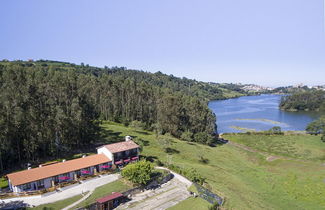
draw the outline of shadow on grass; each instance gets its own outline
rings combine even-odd
[[[124,136],[120,135],[123,133],[121,132],[115,132],[111,130],[101,129],[100,134],[101,132],[100,136],[100,140],[98,141],[105,143],[114,143],[119,142],[123,140],[124,140]]]
[[[169,147],[168,146],[165,150],[166,153],[171,154],[179,154],[180,152],[180,151]]]
[[[157,156],[141,156],[140,157],[141,160],[141,157],[145,158],[146,161],[153,162],[158,159]]]
[[[148,140],[143,140],[145,139],[137,138],[139,139],[134,139],[136,143],[137,143],[144,146],[149,146],[150,145]]]
[[[137,130],[134,132],[145,135],[149,135],[149,133],[145,131],[137,131]]]

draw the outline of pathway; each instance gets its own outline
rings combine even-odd
[[[104,176],[85,181],[84,183],[73,186],[72,187],[68,189],[64,189],[63,191],[54,193],[48,195],[38,196],[20,197],[2,200],[0,200],[0,202],[4,201],[6,203],[13,202],[17,202],[21,201],[30,205],[31,206],[36,206],[48,203],[52,203],[57,201],[66,199],[74,196],[79,195],[85,192],[90,192],[99,187],[106,184],[114,181],[120,178],[120,174],[112,174],[108,175],[104,175]]]
[[[81,199],[66,207],[61,210],[67,210],[77,205],[88,198],[89,196],[90,198],[90,195],[95,191],[93,190],[87,193],[87,194],[82,197],[84,198],[81,198]]]

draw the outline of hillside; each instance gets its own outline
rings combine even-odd
[[[106,67],[100,68],[82,64],[78,65],[63,62],[41,61],[4,61],[0,63],[0,172],[8,169],[13,170],[12,165],[25,168],[27,163],[36,163],[43,159],[56,158],[76,152],[84,151],[96,144],[100,130],[99,124],[101,120],[108,120],[122,123],[126,125],[130,123],[161,134],[168,133],[176,137],[185,136],[187,140],[208,144],[214,141],[213,137],[215,133],[216,123],[216,118],[207,105],[208,100],[239,96],[245,94],[233,85],[222,85],[206,83],[188,79],[165,75],[160,72],[150,73],[115,67],[111,68]]]
[[[142,155],[149,160],[176,165],[184,169],[194,168],[202,176],[206,179],[206,186],[212,189],[216,193],[226,198],[225,209],[281,209],[285,210],[292,209],[325,209],[325,203],[324,199],[325,193],[325,186],[323,183],[325,172],[324,167],[319,163],[325,159],[318,153],[325,150],[324,146],[320,148],[316,148],[320,141],[320,137],[316,138],[309,136],[305,136],[305,141],[299,140],[293,144],[303,150],[298,150],[296,154],[301,155],[299,160],[283,159],[279,159],[271,161],[266,160],[267,156],[258,153],[245,150],[230,144],[220,145],[216,147],[211,147],[191,142],[187,142],[172,138],[169,153],[164,152],[163,148],[155,134],[149,131],[127,127],[120,124],[112,123],[106,123],[102,125],[106,130],[108,142],[119,139],[122,140],[124,135],[130,135],[134,137],[137,142],[142,142],[143,148]],[[285,141],[286,136],[276,136],[274,141]],[[311,154],[306,157],[303,148],[307,145]],[[305,157],[309,159],[319,158],[314,162],[308,161],[303,161]],[[236,140],[235,136],[228,136],[230,140]],[[191,206],[188,202],[197,202],[188,200],[185,206]],[[294,141],[294,135],[291,140]]]
[[[279,105],[281,109],[288,111],[316,111],[325,110],[325,91],[319,90],[308,90],[310,91],[296,92],[292,94],[293,95],[283,96]]]

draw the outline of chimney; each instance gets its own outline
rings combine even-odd
[[[42,166],[42,164],[38,166],[41,168]]]
[[[30,168],[32,167],[28,167],[28,170],[32,169]]]
[[[65,162],[66,160],[67,159],[63,159],[62,162]]]
[[[86,156],[87,155],[82,155],[82,158],[85,158]]]
[[[129,141],[133,139],[132,138],[131,136],[125,136],[125,141]]]

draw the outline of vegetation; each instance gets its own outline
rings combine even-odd
[[[268,135],[261,133],[246,134],[240,133],[242,134],[227,134],[223,135],[223,138],[232,140],[233,141],[247,146],[260,151],[269,153],[270,154],[283,156],[292,158],[296,158],[304,160],[323,161],[325,160],[325,153],[324,155],[325,146],[320,140],[320,136],[300,135]]]
[[[67,199],[62,200],[52,203],[40,205],[36,207],[30,209],[37,210],[58,210],[62,209],[67,206],[68,206],[81,199],[82,197],[82,195],[78,195]]]
[[[215,117],[207,105],[208,100],[239,96],[246,93],[234,84],[220,84],[199,82],[185,78],[179,78],[159,72],[153,74],[141,71],[128,70],[124,68],[112,67],[98,68],[83,64],[77,65],[70,63],[40,60],[34,62],[15,61],[11,62],[5,61],[0,62],[0,173],[19,162],[24,169],[27,163],[37,164],[40,160],[58,158],[81,150],[84,151],[92,145],[98,143],[100,129],[99,124],[101,120],[108,120],[122,123],[138,129],[145,129],[154,131],[158,134],[170,133],[173,137],[181,137],[184,132],[190,137],[185,139],[210,145],[215,129]]]
[[[121,175],[130,181],[136,184],[143,185],[145,185],[150,181],[154,171],[154,167],[153,166],[150,162],[141,160],[143,161],[141,161],[127,165],[122,171]]]
[[[8,180],[6,178],[2,177],[0,177],[0,189],[7,188],[8,186]]]
[[[281,109],[289,111],[314,111],[325,110],[325,91],[319,90],[310,90],[312,91],[297,92],[291,95],[285,96],[283,96],[279,105]]]
[[[187,199],[170,208],[167,209],[170,210],[181,210],[190,209],[201,210],[205,210],[209,209],[209,207],[213,206],[210,203],[199,197],[193,198],[195,197],[191,197]]]
[[[106,196],[112,193],[113,192],[123,192],[128,190],[129,188],[130,190],[130,186],[124,182],[120,178],[120,180],[115,181],[102,186],[95,189],[95,191],[85,200],[78,204],[75,208],[85,207],[95,202],[96,199]]]
[[[306,131],[310,134],[320,134],[322,135],[321,138],[322,141],[325,142],[325,116],[321,116],[320,118],[312,122],[307,126]]]
[[[156,133],[148,131],[138,130],[115,123],[106,123],[102,125],[107,131],[107,139],[121,139],[126,135],[131,135],[136,140],[141,138],[144,146],[141,155],[148,160],[155,162],[160,161],[166,165],[172,164],[184,169],[191,168],[195,168],[198,174],[205,178],[205,186],[213,192],[226,198],[224,209],[281,209],[285,210],[292,209],[325,209],[325,186],[323,181],[325,174],[324,168],[319,161],[310,161],[304,162],[300,161],[279,159],[270,162],[266,161],[266,157],[260,154],[247,151],[229,144],[215,147],[211,147],[193,142],[187,142],[173,138],[170,147],[178,151],[172,154],[166,154],[160,147],[156,137]],[[301,137],[297,135],[289,138],[293,141],[298,140],[293,145],[297,148],[298,154],[304,154],[304,147],[310,150],[312,155],[302,156],[300,158],[320,160],[323,154],[324,148],[324,144],[318,139],[321,137],[306,135]],[[202,153],[209,161],[207,164],[199,162],[196,153]],[[267,135],[268,140],[274,138],[286,141],[287,135]],[[196,205],[197,199],[191,199],[184,201],[189,206]],[[234,142],[237,136],[233,135],[226,137]],[[245,136],[245,139],[254,138],[254,134]],[[260,138],[263,136],[258,136],[255,138]]]

